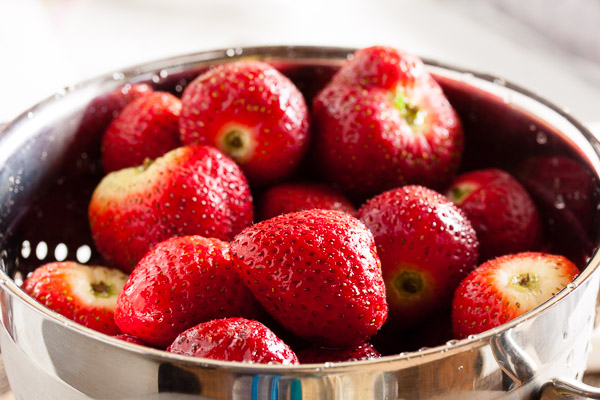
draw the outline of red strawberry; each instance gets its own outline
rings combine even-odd
[[[302,95],[292,82],[271,66],[265,63],[256,61],[241,61],[217,66],[201,75],[187,86],[182,98],[183,106],[180,122],[181,139],[186,144],[209,144],[215,146],[239,163],[251,182],[261,185],[285,178],[292,173],[302,158],[308,143],[308,110]]]
[[[392,324],[385,324],[379,332],[370,339],[370,343],[383,355],[395,355],[427,348],[438,346],[454,338],[452,330],[451,317],[451,300],[441,310],[428,314],[424,322],[410,328],[402,329]]]
[[[285,183],[271,187],[262,195],[257,212],[259,221],[271,218],[281,214],[316,208],[342,211],[352,215],[356,215],[356,210],[352,203],[341,193],[335,189],[327,185],[318,183]]]
[[[108,262],[126,271],[131,271],[140,258],[155,245],[169,237],[195,234],[229,240],[253,221],[253,208],[251,194],[246,180],[238,166],[230,159],[214,148],[207,146],[185,146],[174,150],[153,162],[111,173],[102,180],[93,193],[89,208],[89,218],[92,235],[98,250]]]
[[[546,238],[552,242],[552,251],[567,256],[579,265],[584,265],[586,258],[590,256],[594,248],[594,217],[597,202],[596,185],[589,171],[578,161],[562,156],[534,156],[520,164],[515,170],[515,175],[530,193],[544,219]]]
[[[380,353],[369,343],[363,343],[353,347],[340,349],[326,348],[311,348],[300,351],[297,354],[300,362],[304,364],[309,363],[340,362],[365,360],[377,358],[381,357]]]
[[[199,236],[186,236],[172,238],[158,244],[141,259],[133,271],[118,299],[115,314],[115,320],[122,332],[136,336],[145,342],[158,347],[168,347],[179,333],[199,323],[217,318],[242,316],[253,317],[257,316],[261,309],[231,263],[228,244],[217,239],[209,239]]]
[[[376,252],[372,235],[360,221],[349,215],[338,211],[314,209],[281,215],[256,224],[238,234],[231,244],[232,259],[255,296],[276,320],[293,333],[314,343],[330,347],[350,346],[365,341],[381,327],[387,317],[387,308],[379,258]]]
[[[556,294],[575,278],[579,271],[574,264],[562,256],[530,252],[499,257],[484,263],[463,280],[456,291],[452,305],[452,321],[455,338],[464,338],[472,334],[476,334],[498,326],[518,317],[542,304]]]
[[[173,95],[163,92],[154,92],[135,100],[127,105],[108,127],[102,139],[102,160],[104,169],[107,173],[124,168],[141,165],[146,158],[154,159],[181,145],[178,132],[178,124],[181,107],[181,101]]]
[[[104,267],[82,265],[75,262],[67,261],[65,262],[53,262],[39,267],[23,282],[23,290],[45,306],[62,315],[87,327],[109,335],[114,335],[120,333],[113,318],[117,297],[127,279],[127,275],[118,270]]]
[[[466,173],[461,175],[455,180],[447,191],[446,196],[461,208],[471,222],[476,232],[480,245],[480,260],[484,261],[502,255],[515,253],[530,250],[538,250],[542,240],[542,229],[540,217],[536,207],[526,190],[507,172],[497,169],[485,169]]]
[[[229,361],[236,361],[256,363],[298,364],[298,359],[292,350],[271,331],[260,322],[241,318],[227,318],[209,321],[197,325],[180,334],[168,348],[169,352],[190,356]]]
[[[127,84],[108,93],[100,96],[91,101],[86,107],[73,139],[68,148],[68,153],[64,157],[65,160],[74,160],[79,170],[81,162],[89,162],[100,158],[100,152],[102,136],[112,121],[122,110],[125,106],[136,99],[152,93],[153,89],[149,85],[143,84]]]
[[[459,165],[463,149],[463,135],[460,121],[435,80],[431,77],[418,57],[391,48],[381,47],[372,47],[357,51],[354,56],[336,75],[331,82],[314,100],[313,117],[316,150],[324,173],[328,179],[338,184],[345,190],[358,196],[367,197],[411,182],[437,188],[445,187],[453,177]]]
[[[83,120],[80,126],[87,130],[93,130],[97,133],[101,133],[105,131],[111,122],[124,108],[129,103],[154,91],[148,84],[126,84],[126,85],[95,99],[86,109]]]
[[[386,285],[389,310],[389,323],[397,327],[410,327],[422,322],[432,313],[442,308],[450,302],[455,289],[463,278],[475,267],[478,255],[478,243],[475,231],[465,216],[453,203],[437,192],[420,186],[407,186],[385,192],[373,198],[359,209],[358,216],[373,233],[382,264],[383,276]]]

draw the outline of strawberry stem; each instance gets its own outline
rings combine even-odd
[[[237,130],[233,130],[228,132],[227,132],[224,138],[224,142],[227,148],[231,150],[237,150],[241,149],[245,147],[244,139],[244,135],[241,131]]]
[[[98,297],[107,298],[113,295],[113,289],[111,285],[106,284],[104,281],[99,281],[101,282],[91,284],[91,289],[94,296]]]
[[[458,205],[460,205],[462,202],[473,190],[472,188],[465,186],[458,186],[454,188],[453,188],[448,196],[450,200],[454,203]]]
[[[419,293],[423,288],[423,281],[420,273],[410,271],[403,271],[397,275],[393,282],[393,285],[400,295],[405,296],[411,296]]]
[[[532,291],[538,288],[539,284],[539,276],[535,273],[531,273],[527,272],[522,274],[516,275],[512,278],[512,285],[521,288]]]
[[[418,131],[425,122],[426,112],[422,110],[416,105],[411,103],[409,99],[405,95],[403,90],[397,90],[394,99],[394,105],[399,111],[401,115],[406,121],[413,131]]]
[[[141,170],[144,171],[148,169],[153,163],[154,161],[151,159],[147,157],[143,160],[141,167]]]

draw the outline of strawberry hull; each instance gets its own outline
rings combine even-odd
[[[551,378],[580,378],[585,366],[598,288],[598,257],[590,250],[578,265],[582,271],[574,282],[539,308],[518,319],[475,337],[413,353],[388,355],[380,359],[315,367],[242,364],[170,355],[158,350],[130,345],[124,341],[95,333],[55,315],[26,296],[16,283],[43,258],[48,261],[54,257],[56,245],[63,243],[68,249],[67,260],[76,258],[83,239],[96,258],[96,250],[82,227],[81,235],[67,234],[53,226],[44,238],[45,226],[57,217],[49,218],[62,195],[65,200],[64,225],[72,221],[67,205],[85,209],[86,202],[77,200],[78,183],[97,178],[98,159],[81,158],[65,160],[76,126],[68,123],[81,116],[89,101],[132,80],[139,82],[153,75],[169,77],[155,86],[181,94],[179,74],[190,76],[192,71],[206,68],[207,64],[234,58],[235,50],[223,50],[166,60],[125,71],[123,80],[114,81],[112,74],[72,90],[59,100],[50,100],[33,109],[35,117],[31,122],[26,113],[5,128],[0,138],[6,157],[1,160],[0,179],[13,189],[0,192],[0,226],[4,274],[1,281],[2,323],[0,342],[11,385],[17,398],[72,399],[105,398],[145,398],[193,395],[217,399],[276,396],[283,399],[341,398],[351,393],[370,398],[536,398],[553,391]],[[600,159],[590,143],[593,139],[583,126],[559,109],[520,89],[494,83],[492,77],[465,75],[455,69],[429,64],[427,68],[433,72],[464,124],[465,140],[462,170],[493,166],[508,169],[532,155],[561,155],[569,158],[592,175],[594,189],[592,203],[596,205]],[[332,49],[283,47],[242,49],[241,54],[287,65],[290,72],[300,64],[305,72],[311,64],[326,68],[341,64],[350,51],[346,49]],[[582,229],[594,249],[598,242],[596,229],[589,233]],[[592,207],[591,226],[598,226],[598,211]],[[49,192],[54,192],[54,201],[43,201]],[[45,255],[41,241],[50,247]],[[507,92],[511,97],[511,105],[505,102]],[[46,120],[44,128],[34,123]],[[42,161],[39,156],[43,151],[48,155]],[[552,246],[562,239],[551,238]],[[568,236],[572,225],[565,224]]]

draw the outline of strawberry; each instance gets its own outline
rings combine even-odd
[[[248,184],[242,172],[234,162],[216,149],[208,146],[184,146],[171,151],[162,157],[138,167],[129,168],[114,172],[104,177],[94,191],[88,210],[92,236],[98,250],[109,263],[130,272],[143,255],[158,243],[171,237],[195,234],[229,240],[253,221],[253,204]]]
[[[285,183],[270,187],[262,196],[257,208],[258,220],[265,220],[281,214],[316,208],[342,211],[352,215],[356,215],[356,210],[352,203],[340,192],[330,186],[319,183]]]
[[[458,176],[446,192],[446,196],[461,208],[471,222],[476,232],[480,245],[480,260],[484,261],[502,255],[531,250],[538,250],[542,241],[542,229],[540,217],[537,209],[530,196],[520,183],[508,173],[499,169],[486,169],[469,172]]]
[[[199,323],[218,318],[240,316],[256,317],[261,309],[231,264],[228,244],[218,239],[195,236],[182,236],[168,239],[154,247],[139,261],[118,298],[115,313],[115,320],[122,332],[135,336],[149,344],[164,348],[171,344],[179,333]]]
[[[392,324],[385,324],[379,332],[370,339],[370,343],[383,355],[396,355],[403,352],[417,351],[421,349],[434,347],[444,343],[454,338],[452,330],[450,301],[441,309],[433,313],[429,313],[424,321],[417,325],[404,329],[400,329]]]
[[[34,270],[32,274],[27,277],[23,284],[23,290],[43,305],[60,314],[91,329],[110,335],[118,334],[119,330],[114,320],[114,312],[117,296],[124,286],[128,276],[119,270],[98,266],[87,266],[70,261],[49,263],[41,266]]]
[[[358,197],[365,198],[408,183],[425,185],[434,188],[443,188],[451,181],[459,165],[463,150],[463,131],[457,115],[445,97],[440,87],[427,71],[419,57],[394,49],[385,47],[370,47],[356,52],[351,60],[340,69],[331,82],[313,101],[313,125],[315,132],[315,147],[322,171],[329,180],[338,184],[344,190]]]
[[[181,140],[186,144],[209,144],[215,146],[239,163],[250,181],[258,185],[264,185],[288,177],[298,165],[308,145],[308,110],[302,95],[291,81],[270,65],[257,61],[240,61],[217,66],[202,74],[187,86],[182,97],[183,106],[180,121]]]
[[[153,92],[153,90],[149,85],[142,83],[136,84],[127,84],[110,92],[105,95],[98,97],[87,107],[81,127],[87,129],[92,129],[99,133],[105,131],[114,118],[131,102],[137,99]]]
[[[564,255],[579,265],[583,266],[595,247],[594,242],[595,213],[597,201],[596,185],[591,174],[580,162],[565,156],[535,156],[526,160],[517,166],[514,171],[515,175],[528,191],[536,204],[545,223],[544,231],[547,237],[552,243],[552,252]]]
[[[94,149],[100,150],[101,138],[104,133],[112,121],[124,108],[129,103],[154,91],[148,84],[139,83],[137,84],[127,84],[95,99],[88,104],[84,111],[82,119],[75,134],[73,148],[77,151],[89,152]],[[79,155],[68,156],[72,158],[79,159]],[[88,158],[96,154],[87,154]]]
[[[229,361],[236,361],[256,363],[298,364],[298,359],[294,352],[270,330],[260,322],[241,318],[227,318],[208,321],[197,325],[180,334],[168,348],[169,352],[190,356]]]
[[[478,241],[474,230],[462,211],[442,195],[428,188],[413,185],[387,191],[373,198],[359,209],[358,216],[373,233],[382,265],[383,277],[385,281],[389,311],[389,323],[399,328],[406,328],[422,322],[432,313],[442,308],[450,302],[455,289],[463,278],[476,266],[478,254]]]
[[[353,347],[337,349],[329,348],[310,348],[299,351],[297,355],[301,363],[305,364],[310,363],[340,362],[351,361],[356,361],[372,359],[381,357],[381,354],[369,343],[362,343]]]
[[[178,124],[181,107],[181,101],[171,94],[164,92],[154,92],[137,99],[127,105],[122,111],[111,123],[104,134],[102,140],[102,162],[106,173],[129,167],[141,165],[146,158],[154,159],[181,145],[178,133]]]
[[[505,255],[486,262],[480,266],[465,278],[456,290],[452,304],[452,324],[455,337],[460,339],[501,325],[524,314],[542,304],[556,294],[575,278],[579,271],[573,263],[562,256],[531,252],[525,252],[512,255]]]
[[[265,308],[280,324],[298,336],[313,343],[329,347],[346,347],[365,341],[379,329],[387,317],[387,307],[381,269],[372,235],[360,221],[348,214],[332,210],[313,209],[278,216],[247,228],[235,237],[231,244],[232,259],[250,289]]]

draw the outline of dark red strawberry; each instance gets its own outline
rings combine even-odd
[[[450,302],[455,289],[463,278],[475,268],[478,256],[478,241],[474,230],[462,211],[442,195],[432,190],[419,186],[406,186],[385,192],[373,198],[359,209],[358,216],[373,233],[382,264],[383,276],[386,285],[389,310],[389,325],[404,328],[416,325]]]
[[[278,216],[251,226],[237,235],[231,244],[232,259],[254,295],[277,321],[293,333],[314,343],[329,347],[340,347],[351,346],[366,340],[380,328],[388,315],[380,263],[372,235],[360,221],[346,213],[330,210],[313,209]]]
[[[451,302],[450,302],[437,312],[428,314],[426,320],[419,324],[409,328],[399,328],[392,323],[388,324],[386,323],[378,333],[370,339],[370,343],[379,351],[382,356],[393,355],[416,351],[423,349],[435,347],[445,343],[454,338],[452,330],[451,315]]]
[[[114,320],[114,311],[118,295],[127,281],[127,275],[118,270],[97,266],[88,266],[68,261],[66,262],[53,262],[39,267],[23,282],[23,290],[45,306],[69,319],[77,322],[87,327],[109,335],[114,335],[120,332]]]
[[[173,95],[163,92],[154,92],[135,100],[127,105],[108,127],[102,139],[102,162],[106,173],[129,167],[141,165],[146,158],[154,159],[177,147],[181,146],[178,129],[179,117],[181,109],[181,101]]]
[[[340,349],[326,348],[311,348],[300,351],[297,354],[300,362],[304,364],[311,363],[340,362],[351,361],[356,361],[372,359],[381,357],[380,353],[369,343],[363,343],[353,347]]]
[[[533,250],[539,250],[542,240],[542,226],[538,211],[530,196],[517,180],[505,171],[498,169],[487,169],[465,173],[456,178],[446,193],[447,197],[463,210],[475,229],[480,245],[480,260],[484,261],[502,255]]]
[[[83,120],[80,126],[88,132],[100,133],[104,132],[112,121],[125,107],[129,103],[154,91],[148,84],[141,84],[127,84],[106,94],[95,99],[86,109]]]
[[[101,141],[104,133],[112,121],[122,110],[125,106],[136,99],[146,95],[152,93],[153,89],[148,84],[139,83],[137,84],[126,84],[110,92],[97,97],[87,104],[82,112],[82,116],[76,131],[68,148],[68,152],[64,157],[65,162],[72,162],[74,167],[80,169],[82,163],[91,163],[101,158]]]
[[[556,294],[575,278],[579,271],[574,264],[562,256],[530,252],[499,257],[483,264],[466,277],[457,288],[452,305],[452,319],[454,335],[459,339],[494,328],[520,316],[542,304]]]
[[[270,65],[257,61],[241,61],[217,66],[204,73],[187,86],[182,98],[183,106],[180,122],[181,139],[186,144],[209,144],[215,146],[239,163],[251,182],[261,185],[282,179],[290,175],[299,163],[308,145],[308,110],[302,95],[291,81]]]
[[[586,258],[590,256],[594,248],[594,228],[597,224],[594,217],[597,201],[596,184],[590,173],[579,161],[563,156],[536,156],[528,159],[515,168],[515,175],[528,191],[536,204],[545,223],[544,230],[546,237],[552,244],[552,252],[567,256],[578,265],[585,265]]]
[[[356,215],[356,210],[352,203],[340,192],[330,186],[319,183],[284,183],[269,188],[262,196],[257,208],[257,212],[258,220],[263,220],[271,218],[281,214],[316,208],[342,211],[352,215]]]
[[[141,257],[155,245],[173,236],[198,235],[228,240],[253,222],[253,204],[248,184],[242,172],[234,162],[216,149],[208,146],[185,146],[171,151],[164,156],[138,167],[124,169],[107,175],[95,189],[89,207],[89,217],[91,230],[97,249],[109,263],[130,272]]]
[[[271,331],[260,322],[241,318],[227,318],[205,322],[191,328],[180,334],[168,348],[167,351],[178,354],[219,360],[258,363],[298,364],[298,359],[292,350]]]
[[[323,172],[328,179],[338,184],[345,190],[360,197],[368,197],[389,189],[409,183],[414,183],[437,188],[444,188],[453,177],[459,165],[463,150],[463,135],[460,121],[437,83],[426,70],[419,57],[394,49],[385,47],[372,47],[357,51],[349,62],[341,68],[332,81],[313,101],[313,122],[315,130],[315,147]]]
[[[199,323],[218,318],[231,317],[257,317],[261,309],[231,263],[228,244],[217,239],[210,239],[199,236],[184,236],[169,239],[157,245],[141,259],[133,271],[117,301],[115,320],[121,331],[135,336],[149,344],[164,348],[171,344],[178,334]]]

